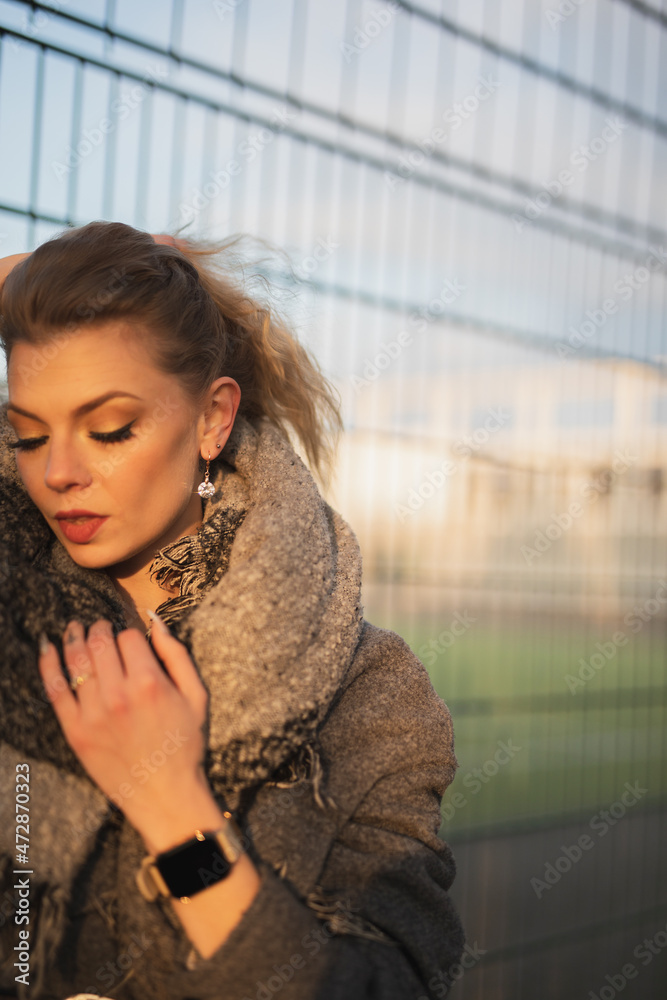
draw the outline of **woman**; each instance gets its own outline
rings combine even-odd
[[[361,560],[355,535],[325,500],[288,437],[294,431],[315,472],[329,461],[328,424],[341,427],[335,397],[315,363],[272,314],[229,276],[233,241],[219,249],[228,271],[216,270],[216,256],[187,242],[153,237],[122,224],[95,222],[53,238],[32,253],[1,261],[0,331],[7,359],[9,396],[0,425],[0,473],[2,630],[1,855],[3,881],[1,995],[59,1000],[78,991],[123,998],[327,998],[443,996],[463,946],[462,929],[447,892],[455,874],[451,851],[438,837],[441,798],[456,769],[450,715],[420,662],[396,634],[367,623],[360,602]]]

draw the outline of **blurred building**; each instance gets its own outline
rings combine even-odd
[[[341,385],[351,422],[342,444],[336,500],[345,510],[361,541],[369,580],[403,587],[402,602],[434,612],[469,604],[557,610],[586,615],[618,615],[633,596],[649,595],[658,564],[667,569],[667,508],[664,495],[667,463],[667,384],[659,367],[628,360],[540,359],[515,356],[503,366],[488,368],[481,363],[461,377],[456,368],[435,373],[391,372],[401,359],[399,354],[376,380],[372,368]],[[384,362],[381,350],[373,361]]]

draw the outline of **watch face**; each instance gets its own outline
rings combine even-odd
[[[163,877],[172,895],[176,897],[191,896],[227,876],[232,867],[223,854],[219,844],[214,838],[207,835],[203,841],[195,840],[160,854],[156,860],[156,865]]]

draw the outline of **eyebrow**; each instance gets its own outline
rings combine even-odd
[[[92,400],[87,402],[76,408],[73,412],[74,416],[77,417],[85,415],[113,398],[124,397],[141,400],[141,397],[135,395],[124,391],[110,391]],[[41,423],[46,423],[40,417],[9,402],[7,405],[7,410],[12,410],[22,415],[33,419]]]

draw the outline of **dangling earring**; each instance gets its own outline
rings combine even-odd
[[[206,464],[205,477],[203,482],[198,485],[197,492],[203,498],[207,498],[211,496],[215,493],[215,486],[209,482],[210,452]]]

